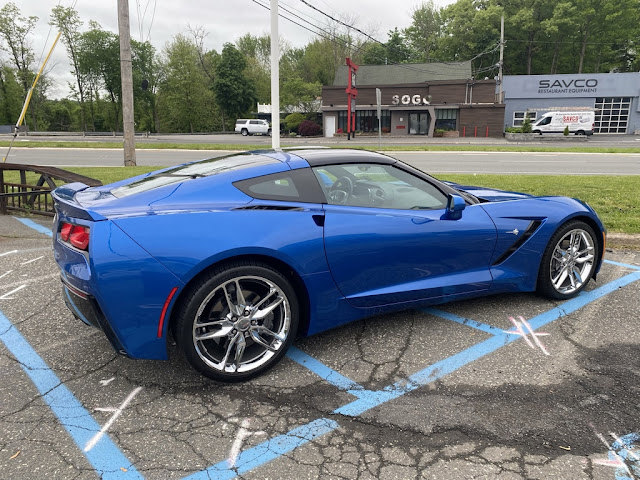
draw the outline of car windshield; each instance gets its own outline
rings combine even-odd
[[[233,170],[241,169],[246,167],[273,163],[277,163],[277,160],[265,156],[248,154],[239,154],[221,158],[212,158],[180,166],[150,175],[142,179],[114,189],[110,192],[115,196],[120,198],[168,185],[182,182],[188,179],[192,179],[214,175]]]

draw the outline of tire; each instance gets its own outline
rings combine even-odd
[[[248,130],[245,128],[244,127],[241,131],[242,136],[247,136],[248,134]]]
[[[539,130],[535,130],[531,132],[534,134],[542,135],[542,132]]]
[[[585,135],[585,132],[581,130],[580,130],[575,133],[576,137],[578,135]]]
[[[599,254],[596,234],[592,228],[584,222],[575,220],[564,224],[552,236],[545,250],[539,272],[537,287],[538,293],[553,299],[569,299],[579,294],[593,276]]]
[[[299,305],[294,289],[284,276],[267,265],[249,262],[232,264],[213,271],[190,288],[179,307],[176,330],[177,343],[191,365],[202,374],[217,381],[230,382],[246,380],[262,373],[278,362],[290,346],[296,336],[299,320]]]

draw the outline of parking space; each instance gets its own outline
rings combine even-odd
[[[130,360],[116,354],[102,333],[75,320],[64,305],[58,273],[51,254],[48,222],[0,217],[0,478],[124,478],[169,479],[192,478],[353,478],[640,479],[640,323],[640,252],[610,251],[597,281],[575,299],[557,304],[529,294],[504,295],[375,317],[296,342],[287,358],[266,374],[244,384],[216,384],[195,373],[172,344],[169,362]]]

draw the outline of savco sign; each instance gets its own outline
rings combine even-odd
[[[541,79],[538,83],[538,93],[550,94],[573,93],[596,93],[598,84],[598,80],[594,78],[579,78],[577,79],[554,79]]]

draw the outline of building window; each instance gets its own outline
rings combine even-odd
[[[377,110],[357,110],[355,117],[355,130],[361,132],[378,132],[378,125]],[[383,132],[390,132],[391,122],[390,110],[381,110],[381,127]],[[348,115],[347,111],[338,111],[338,129],[342,129],[342,133],[347,131],[347,119]]]
[[[528,117],[533,124],[537,118],[537,112],[533,111],[525,112],[527,111],[516,111],[513,115],[513,122],[512,126],[516,127],[520,127],[523,123],[526,115]]]
[[[435,129],[450,130],[457,130],[457,125],[458,109],[435,109],[436,118],[435,125]]]
[[[597,97],[595,104],[596,109],[594,131],[596,133],[627,133],[627,129],[631,102],[631,97]]]

